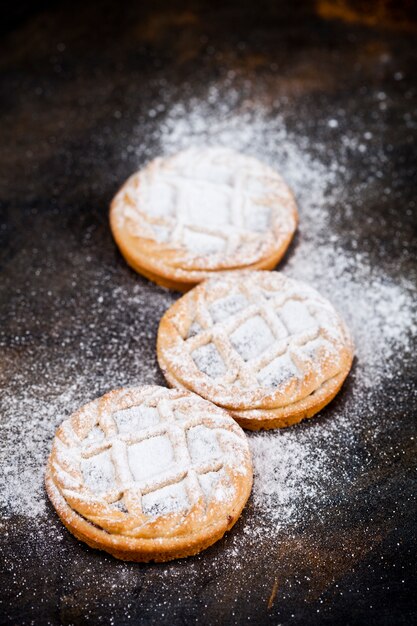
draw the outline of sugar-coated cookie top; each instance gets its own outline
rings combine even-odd
[[[226,413],[192,394],[158,387],[144,387],[113,392],[85,406],[63,423],[56,435],[50,462],[52,475],[61,494],[73,509],[99,526],[110,531],[115,523],[123,524],[123,534],[136,536],[165,516],[191,516],[198,525],[213,506],[225,507],[237,497],[234,477],[251,477],[250,457],[246,440],[242,431]]]
[[[159,244],[159,252],[165,248],[180,254],[172,260],[162,259],[166,263],[170,263],[178,269],[195,271],[249,265],[260,261],[286,242],[296,227],[297,214],[293,196],[282,178],[272,169],[256,159],[222,147],[188,149],[168,158],[157,158],[128,180],[114,199],[112,207],[118,229],[126,228],[130,235],[137,238],[136,244],[139,250],[142,245],[141,239]],[[150,262],[158,263],[154,257]]]
[[[342,320],[329,302],[308,285],[275,272],[238,272],[231,274],[220,274],[196,287],[173,305],[161,322],[158,340],[159,359],[162,367],[181,384],[216,403],[232,408],[255,408],[265,406],[263,402],[269,403],[269,408],[293,403],[314,392],[325,382],[339,373],[351,359],[352,345],[349,334]]]

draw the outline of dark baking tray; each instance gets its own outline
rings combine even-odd
[[[326,276],[339,271],[343,297],[349,280],[355,281],[355,267],[319,266],[313,247],[336,241],[344,260],[366,258],[370,286],[374,270],[387,279],[391,296],[406,279],[411,289],[416,277],[415,196],[417,24],[409,2],[241,2],[57,3],[11,3],[2,21],[1,66],[1,300],[0,373],[3,398],[2,445],[8,450],[10,467],[28,486],[43,464],[56,424],[80,404],[112,388],[134,383],[164,383],[155,359],[155,338],[160,315],[178,295],[156,287],[130,270],[118,254],[108,228],[108,203],[123,180],[149,158],[187,143],[187,132],[200,141],[213,141],[204,112],[216,119],[225,139],[294,173],[301,214],[300,230],[281,268],[295,275],[306,275],[343,309],[338,290],[328,287]],[[414,496],[416,373],[411,340],[391,349],[365,394],[351,405],[366,366],[358,356],[352,374],[339,397],[313,421],[291,429],[292,442],[311,441],[326,458],[330,480],[314,502],[299,501],[297,481],[293,488],[299,509],[276,530],[252,498],[240,521],[223,540],[197,557],[162,565],[124,564],[82,545],[65,531],[48,502],[40,515],[5,505],[1,527],[1,624],[335,624],[409,624],[416,620],[415,585],[415,503]],[[319,234],[308,209],[312,202],[290,149],[294,139],[299,154],[308,153],[311,185],[322,174],[327,179],[317,203],[327,203],[336,187],[339,194]],[[19,468],[11,456],[19,453],[22,439],[33,439]],[[335,155],[343,167],[330,176]],[[385,311],[389,317],[395,308],[392,301]]]

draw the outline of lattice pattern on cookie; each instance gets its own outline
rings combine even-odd
[[[128,220],[132,233],[186,251],[191,259],[212,257],[231,258],[246,265],[255,262],[269,246],[277,245],[278,240],[294,231],[296,223],[294,202],[290,191],[278,174],[255,159],[241,155],[225,148],[192,148],[167,159],[156,159],[143,170],[131,178],[115,199],[115,206],[123,220]],[[187,257],[182,257],[183,265],[187,268]]]
[[[233,400],[232,395],[252,392],[257,396],[276,393],[297,399],[312,392],[328,379],[336,375],[341,367],[341,351],[347,343],[346,329],[332,306],[313,289],[276,273],[252,272],[212,279],[183,297],[184,308],[178,303],[177,314],[173,314],[172,321],[177,330],[176,340],[165,351],[163,335],[159,337],[162,365],[174,375],[179,371],[179,380],[189,388],[200,393],[200,383],[210,400],[221,403],[223,396]],[[187,297],[191,300],[188,309],[185,304]]]
[[[79,513],[86,515],[101,526],[111,525],[111,514],[116,512],[131,518],[130,534],[135,534],[138,528],[149,520],[171,513],[180,513],[183,517],[194,510],[207,508],[212,500],[219,501],[234,497],[230,473],[244,471],[242,462],[248,453],[246,441],[231,419],[204,401],[189,394],[158,388],[145,388],[139,393],[133,390],[111,402],[107,402],[95,411],[87,411],[63,424],[54,443],[52,466],[55,478],[64,496]],[[91,514],[91,504],[98,504],[101,508],[97,521]]]

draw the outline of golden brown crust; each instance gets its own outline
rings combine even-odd
[[[145,265],[145,261],[141,259],[139,254],[133,250],[133,246],[130,247],[126,245],[126,241],[119,237],[117,240],[117,236],[113,230],[116,242],[120,250],[128,265],[138,273],[141,274],[153,282],[162,287],[185,293],[194,287],[199,282],[194,279],[179,281],[172,280],[169,276],[155,274]],[[270,257],[259,263],[247,267],[248,270],[270,270],[274,269],[284,255],[293,236],[289,236],[287,241],[278,249],[275,255]],[[235,268],[228,271],[241,271],[242,268]],[[207,271],[206,279],[211,274],[216,273]]]
[[[95,527],[69,507],[56,486],[52,478],[49,467],[46,472],[45,483],[47,493],[58,515],[65,526],[76,538],[93,548],[102,550],[121,560],[140,562],[163,562],[196,554],[210,546],[223,537],[226,532],[231,529],[239,518],[250,492],[252,483],[250,481],[246,499],[241,507],[237,507],[233,514],[229,513],[226,517],[219,519],[218,525],[207,529],[205,533],[197,534],[185,542],[182,537],[178,542],[174,539],[164,542],[164,546],[159,552],[154,539],[138,539],[127,537],[113,537],[107,532]]]
[[[158,362],[169,384],[174,387],[193,391],[227,410],[245,429],[256,430],[287,426],[312,416],[334,398],[351,368],[353,357],[353,346],[349,331],[329,303],[310,288],[276,273],[258,272],[244,272],[234,276],[224,275],[201,284],[172,305],[160,322],[157,343]],[[272,344],[265,347],[265,353],[245,362],[231,343],[231,335],[247,322],[260,317],[274,328],[274,315],[280,316],[286,303],[294,303],[304,307],[311,317],[316,316],[312,327],[281,339],[270,332]],[[225,364],[225,372],[220,378],[212,377],[198,367],[192,355],[209,344],[214,346]],[[245,294],[249,302],[247,307],[229,317],[225,322],[215,323],[210,317],[210,310],[226,297]],[[280,384],[271,387],[257,382],[257,377],[280,359],[294,374],[286,376]],[[277,294],[276,304],[272,306],[263,299],[262,290],[266,288]],[[189,337],[190,328],[197,322],[204,328]]]
[[[253,231],[249,221],[247,226],[237,225],[249,218],[242,217],[251,192],[249,179],[239,183],[239,190],[232,192],[240,194],[239,203],[232,201],[241,217],[232,217],[236,209],[227,209],[228,221],[233,220],[226,226],[208,227],[203,218],[201,223],[180,226],[184,232],[188,229],[198,236],[208,236],[218,240],[224,239],[227,244],[225,250],[211,253],[189,248],[183,234],[178,241],[178,224],[187,219],[180,216],[184,195],[177,194],[182,199],[174,201],[175,216],[153,216],[146,213],[146,193],[143,189],[154,181],[156,186],[164,176],[170,176],[177,160],[181,171],[184,158],[191,151],[187,151],[166,159],[157,159],[129,179],[116,195],[110,208],[110,225],[115,240],[123,256],[132,268],[163,287],[184,291],[219,271],[233,271],[245,268],[254,269],[273,269],[285,253],[296,229],[298,215],[293,195],[278,174],[255,159],[234,153],[225,149],[207,149],[198,153],[204,167],[204,158],[212,165],[213,160],[220,159],[224,168],[224,159],[229,160],[229,168],[233,175],[236,160],[242,161],[241,170],[247,178],[251,170],[264,188],[262,193],[258,190],[252,200],[262,208],[268,207],[270,226],[261,232]],[[160,241],[153,228],[165,228],[168,234]],[[220,191],[229,199],[230,190],[219,184]],[[259,208],[254,205],[251,209],[252,220]],[[216,209],[216,195],[212,197],[213,206],[207,210]],[[198,177],[195,182],[197,186],[203,183]],[[184,184],[179,176],[178,188]],[[186,185],[191,186],[185,176]],[[203,202],[200,197],[195,202]]]
[[[216,541],[237,521],[250,493],[252,482],[252,470],[248,444],[242,432],[224,412],[188,392],[180,392],[157,387],[145,387],[135,389],[114,391],[80,409],[61,425],[57,432],[47,468],[45,483],[49,497],[64,525],[78,538],[92,547],[104,550],[118,558],[136,561],[164,561],[195,554]],[[156,478],[138,479],[130,467],[132,479],[126,476],[129,467],[127,450],[136,445],[162,436],[167,436],[173,446],[174,456],[172,467],[156,474]],[[106,451],[110,453],[116,476],[116,484],[104,494],[89,485],[82,469],[83,459],[97,458]],[[161,493],[165,486],[185,484],[186,503],[180,510],[148,512],[144,510],[144,495]],[[202,428],[209,429],[219,444],[219,458],[194,459],[188,434]],[[137,425],[128,432],[123,430],[118,416],[136,411],[156,410],[160,417],[152,426],[142,428]],[[217,481],[209,492],[202,490],[199,476],[207,476],[214,471]],[[115,510],[114,501],[124,503],[126,511]],[[104,432],[104,438],[94,440],[97,427]],[[146,454],[138,459],[149,464]]]
[[[347,365],[346,370],[326,383],[318,390],[305,399],[287,406],[274,409],[234,410],[225,408],[243,429],[254,431],[288,427],[315,415],[331,402],[340,390],[349,372],[351,366]],[[184,388],[180,383],[170,376],[166,370],[163,370],[167,382],[174,388]]]

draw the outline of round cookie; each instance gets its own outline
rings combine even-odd
[[[243,428],[254,430],[287,426],[314,415],[336,395],[350,370],[353,358],[353,344],[349,331],[331,304],[310,286],[276,272],[258,271],[220,274],[202,283],[176,301],[164,315],[159,326],[157,345],[158,361],[169,384],[177,388],[190,390],[228,410]]]
[[[128,264],[134,269],[160,285],[184,291],[219,271],[242,269],[273,269],[284,254],[294,234],[297,223],[297,210],[293,194],[278,173],[256,159],[222,147],[191,148],[168,158],[157,158],[127,180],[113,200],[110,211],[110,224],[114,238]]]
[[[92,547],[104,550],[121,559],[135,561],[165,561],[198,553],[218,540],[237,520],[250,494],[252,483],[252,463],[247,440],[242,430],[226,412],[189,392],[153,386],[113,391],[83,407],[62,423],[55,436],[46,471],[46,487],[49,497],[62,521],[71,533]]]

